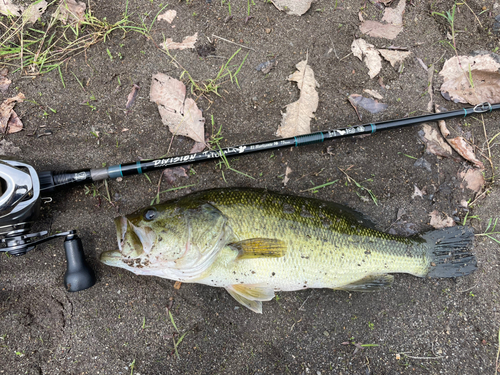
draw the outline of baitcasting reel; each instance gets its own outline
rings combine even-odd
[[[82,243],[75,230],[49,236],[47,231],[30,233],[31,226],[39,214],[41,197],[40,192],[53,186],[53,172],[43,172],[39,174],[30,165],[17,161],[2,159],[0,165],[0,251],[16,256],[23,255],[35,248],[39,244],[60,237],[65,237],[64,244],[67,262],[67,269],[64,279],[65,288],[69,291],[74,292],[89,288],[95,284],[95,276],[92,270],[85,262]]]

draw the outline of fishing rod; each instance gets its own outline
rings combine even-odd
[[[78,183],[94,182],[102,180],[140,174],[157,169],[190,164],[227,157],[237,156],[287,147],[295,147],[323,142],[327,140],[374,133],[380,131],[405,127],[426,122],[430,122],[460,117],[464,118],[471,115],[485,113],[500,109],[500,104],[492,104],[485,102],[472,107],[451,111],[400,119],[384,121],[329,130],[287,138],[259,142],[214,150],[209,150],[196,153],[168,157],[147,161],[140,161],[101,168],[69,172],[58,172],[44,171],[39,174],[41,191],[52,190],[59,186]]]
[[[4,158],[0,160],[0,253],[5,252],[17,256],[23,255],[35,248],[39,244],[56,238],[65,237],[64,246],[67,263],[67,269],[64,279],[64,285],[68,291],[75,292],[90,288],[96,281],[95,274],[85,261],[82,243],[75,230],[49,235],[47,231],[30,233],[31,227],[39,214],[41,198],[41,193],[51,191],[58,187],[79,183],[92,182],[144,173],[156,169],[182,165],[293,146],[300,146],[324,142],[325,140],[374,133],[378,131],[404,127],[428,121],[435,121],[484,113],[500,109],[500,104],[481,103],[471,108],[401,119],[385,121],[330,130],[292,137],[212,150],[177,156],[168,157],[147,161],[116,165],[110,167],[69,172],[61,172],[43,171],[38,173],[28,164]]]

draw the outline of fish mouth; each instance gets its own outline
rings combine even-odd
[[[131,250],[127,247],[133,248],[137,255],[143,253],[149,254],[156,243],[157,237],[155,233],[151,227],[147,226],[140,227],[135,225],[123,215],[114,219],[117,232],[118,249],[123,255],[124,251]]]

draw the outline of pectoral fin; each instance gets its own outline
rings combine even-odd
[[[287,248],[285,242],[277,239],[259,238],[254,238],[233,243],[228,246],[238,251],[239,253],[237,260],[258,258],[267,257],[273,258],[282,257],[286,254]]]
[[[340,290],[360,292],[367,292],[378,291],[387,288],[391,286],[394,280],[394,276],[390,275],[371,275],[363,278],[347,285],[333,289]]]
[[[253,285],[237,284],[235,285],[231,285],[225,288],[229,294],[241,304],[253,311],[257,313],[262,313],[262,301],[268,301],[274,298],[274,288],[266,286],[265,287]]]

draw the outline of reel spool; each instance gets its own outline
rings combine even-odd
[[[95,284],[95,276],[92,270],[85,262],[82,243],[75,230],[64,232],[49,236],[47,231],[30,233],[31,226],[39,215],[41,198],[40,196],[41,186],[50,186],[52,182],[52,172],[44,172],[39,176],[34,168],[27,164],[17,161],[2,159],[0,165],[0,252],[6,252],[11,255],[21,256],[34,249],[36,245],[60,237],[65,237],[64,245],[68,267],[65,276],[65,286],[68,291],[79,291],[90,287]]]

